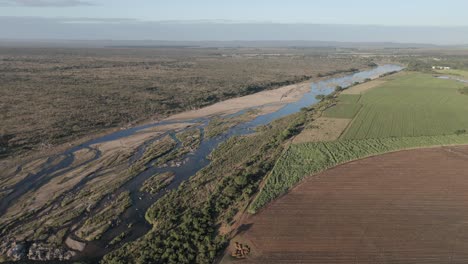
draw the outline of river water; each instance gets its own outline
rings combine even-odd
[[[304,107],[308,107],[318,102],[316,96],[320,94],[326,95],[332,93],[337,85],[346,88],[357,82],[361,82],[368,78],[376,78],[383,74],[402,70],[401,66],[388,64],[379,66],[373,69],[313,83],[309,92],[296,102],[288,103],[276,111],[259,116],[252,120],[238,125],[230,129],[225,133],[216,137],[202,140],[199,147],[193,152],[186,155],[181,159],[185,161],[179,166],[161,168],[152,165],[153,161],[147,164],[147,169],[121,187],[118,191],[130,191],[133,205],[123,213],[121,223],[116,227],[109,230],[98,241],[90,242],[78,258],[98,258],[113,249],[106,246],[113,238],[124,232],[129,232],[123,242],[133,241],[146,233],[152,227],[144,220],[144,215],[149,206],[168,191],[176,188],[184,181],[188,179],[210,163],[208,156],[217,146],[231,137],[253,133],[258,126],[266,125],[275,120],[300,111]],[[50,158],[48,162],[52,164],[55,159],[63,159],[54,166],[46,167],[41,171],[33,175],[28,176],[25,180],[15,186],[12,193],[0,201],[0,214],[4,211],[9,203],[32,188],[38,188],[37,184],[42,177],[52,174],[64,168],[68,171],[74,160],[74,152],[84,149],[90,149],[96,152],[94,157],[80,166],[84,165],[99,158],[101,153],[92,145],[120,139],[130,136],[149,128],[176,123],[190,123],[199,124],[195,127],[200,129],[203,137],[204,127],[209,123],[210,117],[185,120],[163,121],[121,130],[87,142],[68,150],[63,153]],[[175,173],[175,179],[166,189],[154,195],[139,192],[139,190],[143,182],[154,174],[169,171]],[[153,140],[153,141],[168,135],[174,136],[175,131],[170,131]],[[141,155],[150,142],[148,142],[137,151]],[[246,109],[229,116],[234,116],[242,114],[251,109]]]

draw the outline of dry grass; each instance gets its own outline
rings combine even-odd
[[[338,139],[342,133],[346,128],[350,122],[350,119],[334,118],[329,118],[321,117],[314,121],[298,135],[294,138],[293,143],[298,144],[298,143],[315,142],[333,141]]]
[[[366,82],[352,87],[343,91],[342,94],[360,94],[365,92],[369,90],[377,87],[385,83],[387,81],[383,80],[375,80],[367,82]]]

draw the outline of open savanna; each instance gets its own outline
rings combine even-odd
[[[331,50],[299,49],[172,48],[168,47],[151,48],[15,48],[1,47],[0,53],[0,157],[8,156],[33,149],[46,149],[61,143],[96,132],[144,121],[160,119],[174,113],[200,108],[227,99],[271,89],[321,76],[367,67],[369,60],[345,55],[334,55]]]

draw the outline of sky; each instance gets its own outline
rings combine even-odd
[[[75,38],[126,38],[127,32],[132,38],[147,39],[187,40],[227,40],[226,31],[234,28],[242,34],[242,25],[235,26],[231,24],[253,24],[273,27],[278,24],[297,25],[311,24],[332,25],[364,25],[367,30],[369,25],[382,26],[382,31],[399,28],[406,32],[404,37],[399,38],[394,31],[388,38],[382,37],[380,41],[417,41],[445,42],[432,34],[427,39],[409,38],[408,29],[444,27],[453,30],[450,39],[445,39],[446,43],[466,43],[468,39],[452,39],[455,34],[467,33],[459,28],[468,28],[468,21],[466,14],[468,7],[468,0],[411,0],[395,0],[389,1],[363,0],[210,0],[32,0],[0,0],[0,22],[9,27],[0,27],[0,38],[62,38],[66,39]],[[303,28],[289,28],[298,34],[287,35],[292,32],[281,32],[284,36],[275,37],[279,34],[264,35],[259,39],[297,39],[300,33],[317,35],[318,37],[304,36],[304,40],[319,40],[356,41],[351,38],[339,38],[317,34],[316,30],[307,31]],[[194,31],[201,30],[203,38],[190,36],[189,32],[197,24],[209,25],[204,28],[199,27]],[[255,40],[256,31],[246,32],[250,39]],[[209,24],[218,24],[225,25],[214,29]],[[188,25],[185,31],[180,29],[180,24]],[[244,39],[242,35],[233,35],[237,39]],[[71,36],[69,30],[74,30],[76,34]],[[124,31],[118,32],[119,27],[123,30],[129,30],[134,32]],[[183,35],[173,35],[171,30]],[[337,31],[333,36],[342,34]],[[368,41],[375,41],[370,36]],[[318,33],[324,33],[321,28]]]
[[[227,20],[239,22],[265,22],[298,23],[345,24],[390,25],[468,26],[466,15],[468,8],[468,0],[446,0],[442,1],[430,0],[397,0],[387,1],[365,0],[239,0],[232,1],[220,0],[0,0],[0,16],[24,16],[47,17],[102,18],[124,18],[148,21],[175,20]]]

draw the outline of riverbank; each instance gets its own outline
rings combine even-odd
[[[206,110],[190,113],[191,119],[171,119],[121,130],[86,142],[36,164],[35,170],[17,182],[10,182],[0,208],[5,212],[0,221],[2,235],[7,239],[14,237],[20,241],[41,241],[40,249],[51,250],[64,247],[60,243],[52,245],[50,241],[62,241],[69,237],[89,245],[77,256],[98,257],[142,237],[152,229],[145,221],[144,214],[150,206],[167,201],[174,205],[173,194],[194,179],[203,182],[215,177],[217,181],[230,173],[237,173],[251,167],[250,162],[263,171],[260,175],[252,172],[258,179],[252,182],[253,189],[279,153],[282,142],[302,129],[301,125],[309,115],[307,111],[299,114],[300,110],[317,102],[316,95],[334,92],[336,83],[346,86],[380,72],[385,73],[393,68],[383,66],[376,69],[316,83],[311,86],[306,84],[284,87],[268,96],[263,94],[265,105],[255,108],[260,99],[257,94],[233,100],[227,105],[228,111],[219,111],[219,106]],[[141,193],[141,187],[148,178],[171,171],[175,176],[164,189],[155,194]],[[127,193],[132,204],[127,208],[114,208],[112,201],[118,198],[123,193]],[[211,127],[212,137],[205,137],[205,128],[214,117],[222,119],[212,125],[222,124],[222,130]],[[191,139],[181,132],[198,129],[198,143],[183,141]],[[251,156],[245,152],[248,147],[255,146],[258,155]],[[193,198],[194,205],[203,203],[204,199]],[[89,235],[79,230],[92,230],[92,242]],[[242,155],[237,162],[232,162],[233,155]],[[200,190],[191,191],[196,196],[203,195]],[[247,137],[238,137],[255,132],[260,133]],[[219,166],[223,166],[230,172],[221,172]],[[255,140],[255,144],[247,143],[246,138]],[[295,117],[281,118],[298,112]],[[219,208],[224,220],[226,212]],[[235,118],[224,124],[222,120]],[[146,219],[153,224],[152,216]],[[119,212],[110,216],[109,211]],[[247,109],[256,111],[246,114]],[[207,175],[211,167],[213,174]],[[245,198],[253,193],[246,193]],[[116,237],[122,238],[114,242]],[[196,149],[189,147],[197,145]]]
[[[312,80],[300,83],[286,86],[277,89],[259,92],[251,95],[230,99],[207,107],[174,115],[164,120],[182,120],[199,118],[217,115],[223,115],[232,114],[245,109],[269,105],[271,107],[279,107],[282,105],[299,100],[304,94],[310,91]],[[268,110],[263,112],[264,114],[268,112]]]

